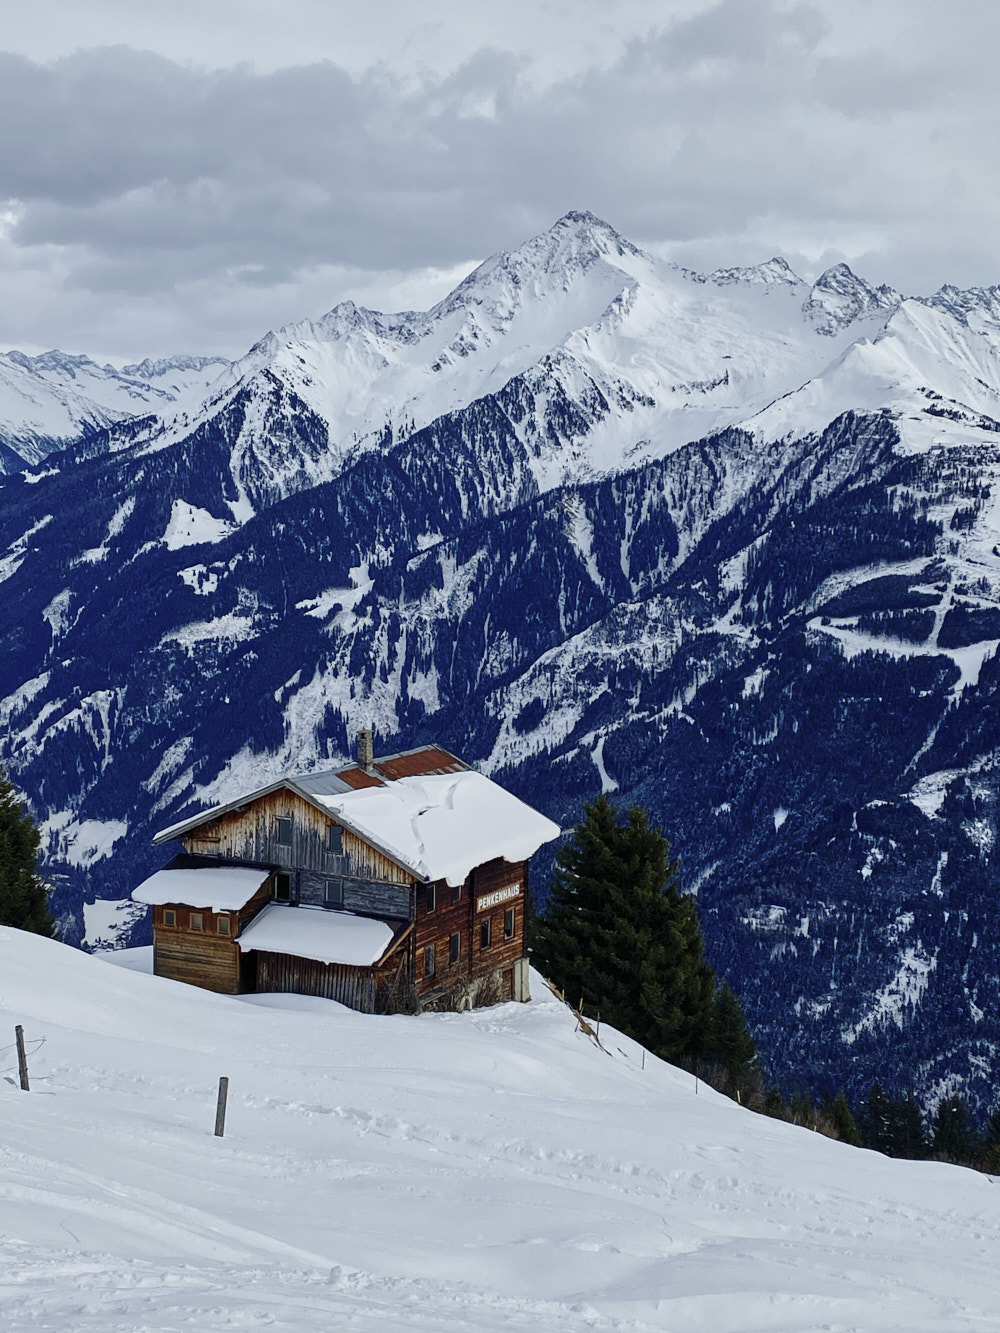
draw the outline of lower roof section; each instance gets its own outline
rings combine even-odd
[[[398,923],[390,924],[382,920],[356,916],[349,913],[320,907],[298,906],[271,903],[263,909],[241,933],[236,942],[241,951],[257,950],[285,954],[331,964],[365,967],[374,965],[383,956],[401,928]]]
[[[267,880],[271,872],[267,869],[237,866],[213,866],[209,867],[169,867],[155,873],[136,888],[131,896],[134,901],[151,905],[177,904],[219,912],[238,910],[246,904]]]

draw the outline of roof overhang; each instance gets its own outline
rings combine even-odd
[[[166,868],[155,873],[140,884],[131,894],[133,901],[156,906],[178,904],[193,908],[221,912],[236,911],[246,905],[266,882],[271,874],[270,869],[228,865],[224,866],[185,868]]]
[[[236,941],[241,952],[258,951],[294,956],[332,965],[368,968],[376,966],[395,946],[409,929],[409,923],[389,922],[379,918],[365,917],[329,908],[271,903],[267,906],[243,929]]]

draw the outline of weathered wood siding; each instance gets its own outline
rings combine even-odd
[[[512,864],[498,858],[474,870],[461,887],[456,900],[454,890],[442,880],[434,884],[434,909],[429,908],[428,886],[416,887],[416,923],[413,960],[415,987],[422,997],[440,989],[446,990],[495,972],[509,972],[524,954],[524,915],[526,868],[524,863]],[[492,906],[481,905],[484,897],[516,887],[518,893]],[[514,909],[514,935],[509,941],[504,939],[504,913]],[[460,938],[459,956],[453,964],[450,960],[450,938],[457,933]],[[484,920],[490,921],[490,945],[484,949],[481,945],[481,925]],[[434,974],[426,975],[427,948],[434,948]],[[513,998],[513,984],[511,980],[509,998]]]
[[[393,884],[380,881],[355,878],[333,873],[319,874],[308,869],[298,872],[298,902],[323,906],[326,900],[326,885],[331,879],[341,885],[343,907],[358,912],[404,920],[410,919],[411,889],[409,884]]]
[[[154,974],[221,993],[234,994],[239,990],[239,953],[234,940],[237,925],[235,914],[217,914],[201,909],[202,931],[190,929],[191,914],[200,911],[179,904],[153,908],[154,960]],[[217,925],[219,916],[228,917],[232,935],[219,935]],[[165,926],[165,913],[171,909],[175,914],[176,926]]]
[[[258,992],[282,992],[325,997],[362,1012],[375,1012],[375,974],[373,969],[329,964],[284,954],[257,951],[257,969],[256,988]]]
[[[239,928],[235,933],[241,932],[257,915],[272,898],[273,894],[273,877],[270,877],[247,903],[235,914]]]
[[[405,870],[345,828],[341,833],[341,853],[329,850],[330,829],[338,822],[289,790],[277,790],[239,811],[231,811],[192,831],[183,841],[190,853],[283,867],[292,875],[292,900],[315,905],[324,904],[326,879],[343,881],[343,905],[353,910],[402,919],[409,919],[411,878]],[[278,843],[279,819],[292,820],[292,843]]]

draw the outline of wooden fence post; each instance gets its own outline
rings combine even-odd
[[[215,1127],[215,1136],[224,1137],[224,1132],[229,1079],[223,1075],[219,1080],[217,1108]]]
[[[20,1088],[24,1091],[29,1091],[29,1085],[27,1063],[25,1050],[23,1028],[20,1024],[15,1026],[15,1033],[18,1059]]]

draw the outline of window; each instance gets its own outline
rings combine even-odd
[[[342,879],[328,879],[324,881],[324,895],[325,903],[329,906],[342,906],[344,899],[344,887]]]
[[[190,930],[201,932],[203,929],[203,914],[199,912],[192,912],[190,915]]]
[[[449,947],[449,961],[452,966],[459,961],[461,946],[461,938],[460,933],[455,933],[450,936]]]
[[[510,908],[505,910],[504,917],[504,940],[510,940],[514,938],[515,930],[515,908]]]
[[[460,884],[452,887],[452,903],[457,903],[461,900],[462,892],[462,885]]]
[[[433,883],[425,887],[425,909],[427,913],[431,913],[435,911],[436,905],[436,887]]]
[[[274,876],[274,899],[281,902],[290,902],[291,896],[291,876],[284,873],[279,873]]]
[[[330,825],[328,831],[328,839],[327,850],[332,853],[338,854],[342,854],[343,848],[343,829],[338,825]]]
[[[293,820],[290,818],[279,818],[277,822],[277,843],[280,845],[291,845],[293,841]]]
[[[176,927],[176,911],[173,909],[164,909],[163,918],[164,925],[168,927]]]
[[[435,975],[435,947],[432,945],[424,949],[424,977],[432,977]]]
[[[489,918],[485,918],[480,925],[480,948],[483,949],[490,947],[491,941],[491,922]]]
[[[229,936],[231,933],[231,925],[229,916],[219,916],[216,923],[217,927],[217,933],[224,936]]]

